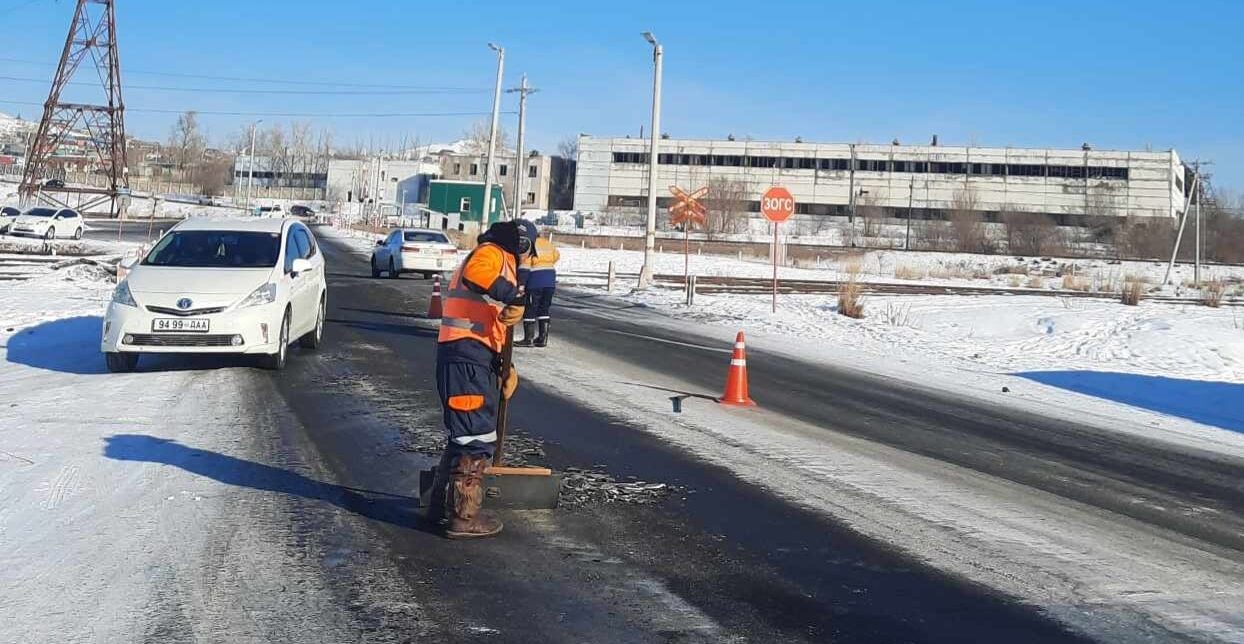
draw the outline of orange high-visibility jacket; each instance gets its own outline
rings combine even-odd
[[[443,343],[464,339],[473,339],[483,344],[495,353],[501,352],[507,336],[506,327],[499,320],[500,311],[509,303],[517,299],[517,264],[515,258],[496,244],[484,243],[471,252],[451,277],[444,297],[442,322],[438,342]]]

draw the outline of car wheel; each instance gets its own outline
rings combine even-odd
[[[390,257],[389,264],[388,272],[390,278],[396,279],[400,277],[400,276],[396,268],[395,261]]]
[[[320,299],[317,314],[316,323],[313,330],[302,336],[299,340],[300,347],[311,350],[318,349],[322,342],[323,329],[326,313],[326,298],[323,294]]]
[[[377,264],[375,254],[371,258],[371,272],[373,278],[379,278],[381,275],[381,271]]]
[[[139,354],[126,352],[108,352],[104,354],[107,368],[111,373],[127,373],[135,370],[139,359]]]
[[[269,355],[264,358],[264,368],[275,371],[279,371],[284,369],[286,365],[289,340],[290,314],[287,309],[283,318],[280,331],[277,351]]]
[[[83,227],[78,227],[75,231],[73,239],[77,240],[81,240],[83,236]]]
[[[50,240],[56,239],[56,232],[54,227],[49,227],[45,235],[45,239]]]

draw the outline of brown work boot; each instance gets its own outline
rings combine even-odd
[[[425,517],[430,524],[434,526],[440,525],[446,521],[446,499],[450,478],[450,471],[453,459],[447,449],[442,454],[436,469]]]
[[[481,511],[484,494],[483,478],[489,459],[481,455],[463,455],[454,460],[446,503],[450,513],[449,522],[445,532],[446,537],[452,539],[465,539],[489,537],[498,534],[504,525],[498,519]]]

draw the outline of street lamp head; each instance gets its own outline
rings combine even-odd
[[[491,42],[487,43],[489,48],[499,53],[504,51],[505,50],[501,47]]]
[[[655,46],[659,44],[655,37],[653,33],[648,31],[644,31],[646,32],[642,32],[643,37],[651,44]]]

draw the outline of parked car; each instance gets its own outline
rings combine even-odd
[[[39,237],[50,240],[61,238],[81,239],[84,233],[85,225],[79,213],[71,209],[59,209],[44,207],[33,207],[18,215],[9,228],[9,235]]]
[[[384,239],[378,240],[371,256],[371,271],[373,277],[380,277],[382,273],[387,273],[390,278],[397,278],[403,273],[418,273],[428,279],[435,273],[451,271],[457,267],[458,249],[443,232],[425,229],[399,229],[393,231]]]
[[[292,205],[289,212],[291,216],[304,217],[313,217],[317,215],[314,209],[308,206],[302,205]]]
[[[0,207],[0,235],[8,232],[12,224],[20,214],[21,211],[18,208],[9,206]]]
[[[61,179],[48,179],[44,184],[44,188],[57,189],[62,189],[66,187],[65,181]]]
[[[166,233],[116,288],[104,318],[101,346],[109,370],[117,373],[134,370],[142,353],[216,353],[258,355],[266,368],[279,370],[285,367],[288,346],[294,341],[311,350],[321,345],[326,306],[326,285],[323,255],[308,227],[294,219],[249,219],[190,218]]]

